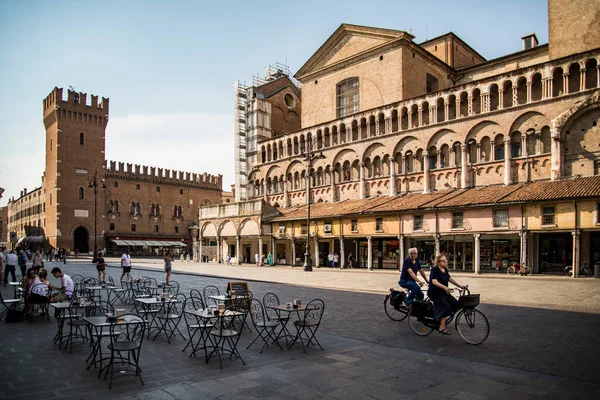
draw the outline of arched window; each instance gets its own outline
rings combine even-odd
[[[132,203],[131,204],[130,209],[130,213],[134,216],[136,216],[140,214],[140,204],[136,202]]]
[[[359,82],[358,78],[350,78],[338,83],[336,90],[336,112],[337,118],[341,118],[359,112]]]
[[[114,231],[115,227],[115,224],[114,223],[110,223],[109,229],[110,231]]]
[[[80,200],[83,200],[84,198],[84,189],[83,187],[79,187],[78,194],[79,192],[78,196]]]
[[[119,204],[117,200],[109,200],[109,213],[116,214],[120,213],[119,212]]]
[[[80,145],[84,145],[84,133],[80,133],[79,139],[79,143]]]
[[[151,208],[151,215],[152,217],[156,217],[160,215],[160,211],[159,206],[157,203],[152,203]]]
[[[136,224],[132,224],[131,227],[131,231],[134,232],[136,231]]]
[[[173,212],[174,211],[173,217],[176,218],[181,218],[182,216],[182,207],[180,205],[176,205],[175,204]]]

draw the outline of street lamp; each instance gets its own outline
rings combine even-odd
[[[310,248],[310,176],[312,161],[316,159],[324,159],[325,157],[321,150],[321,142],[319,141],[313,142],[311,135],[309,135],[304,149],[302,149],[301,157],[307,162],[307,173],[306,177],[307,181],[307,190],[306,194],[307,200],[307,231],[306,233],[307,237],[304,267],[304,271],[312,271]],[[317,144],[317,153],[315,153],[315,149],[312,148]]]
[[[104,178],[99,178],[96,169],[92,178],[88,180],[88,187],[93,188],[94,192],[94,247],[93,258],[92,262],[95,263],[97,258],[97,201],[98,187],[100,186],[101,189],[106,189],[104,182]]]

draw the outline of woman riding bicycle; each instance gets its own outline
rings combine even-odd
[[[463,287],[451,277],[447,268],[447,260],[446,256],[442,254],[437,256],[435,262],[436,266],[431,269],[429,280],[429,288],[427,294],[429,298],[433,301],[434,309],[434,317],[440,320],[439,332],[445,335],[450,335],[446,327],[446,318],[461,307],[455,297],[450,294],[452,290],[448,286],[449,282],[459,287]]]

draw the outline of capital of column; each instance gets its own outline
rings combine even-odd
[[[510,136],[506,136],[504,139],[504,141],[506,144],[510,144],[511,142],[511,138]]]
[[[473,234],[475,240],[477,241],[481,240],[480,239],[481,234],[477,233],[478,234]]]
[[[468,147],[467,144],[461,144],[460,146],[462,151],[465,152],[466,152]]]

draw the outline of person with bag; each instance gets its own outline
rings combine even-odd
[[[172,262],[174,261],[174,257],[170,251],[166,251],[164,258],[165,265],[164,263],[164,268],[166,273],[166,277],[165,284],[169,285],[171,273],[172,271]]]
[[[96,261],[96,266],[98,274],[98,280],[103,284],[105,284],[106,276],[106,264],[101,252],[99,252]]]

